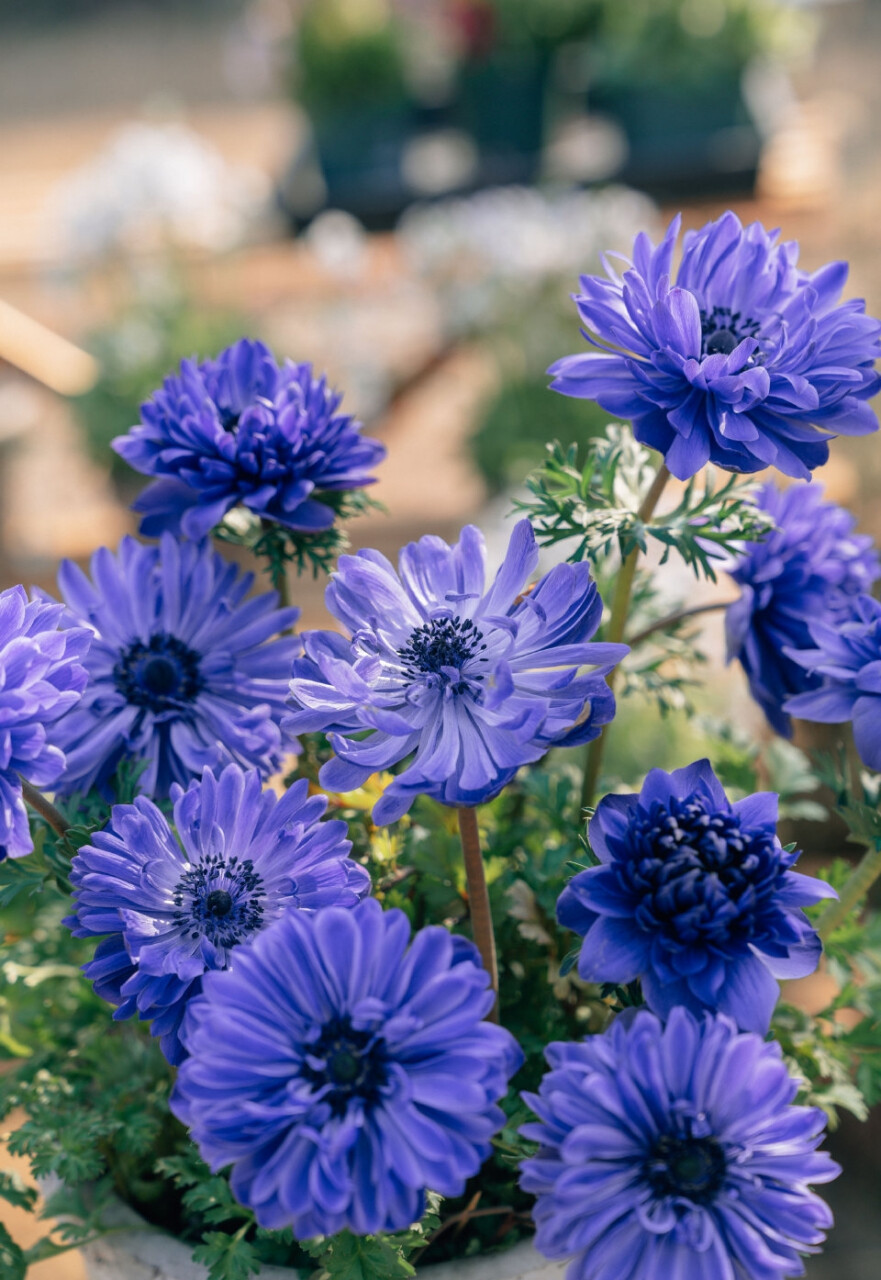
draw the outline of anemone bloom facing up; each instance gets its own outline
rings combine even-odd
[[[367,872],[348,857],[351,847],[344,821],[319,821],[327,806],[326,797],[309,797],[307,780],[295,783],[279,801],[272,791],[263,791],[259,774],[229,764],[217,778],[209,769],[185,791],[174,788],[174,835],[166,817],[146,797],[113,808],[109,828],[94,834],[73,860],[71,880],[76,896],[75,914],[66,921],[77,937],[105,936],[85,971],[102,997],[119,1006],[114,1017],[152,1019],[152,1029],[171,1063],[183,1057],[178,1031],[188,1003],[200,990],[203,973],[229,967],[234,949],[250,941],[287,910],[313,911],[329,905],[351,908],[370,889]]]
[[[799,1088],[782,1063],[780,1046],[751,1033],[740,1033],[725,1016],[700,1019],[677,1007],[665,1025],[648,1011],[614,1021],[606,1033],[578,1043],[553,1043],[545,1053],[551,1067],[536,1095],[523,1095],[539,1119],[520,1131],[540,1144],[537,1154],[522,1163],[521,1185],[535,1195],[536,1245],[549,1258],[573,1257],[567,1280],[777,1280],[805,1273],[800,1255],[816,1253],[832,1220],[829,1208],[808,1186],[832,1180],[841,1171],[826,1153],[817,1151],[827,1120],[822,1111],[792,1104]]]
[[[268,775],[281,765],[282,754],[281,717],[284,710],[291,661],[300,644],[294,637],[270,639],[292,625],[300,611],[277,608],[276,592],[245,600],[254,578],[225,561],[206,544],[181,543],[164,534],[158,547],[148,547],[126,537],[116,556],[104,547],[91,558],[92,581],[69,560],[59,570],[59,585],[67,606],[66,621],[91,628],[93,637],[86,664],[90,680],[80,704],[53,727],[52,739],[68,756],[61,787],[67,793],[105,787],[122,759],[147,762],[138,784],[142,792],[161,799],[174,781],[184,785],[204,768],[235,759]]]
[[[731,805],[706,759],[668,774],[659,769],[651,770],[639,795],[609,795],[601,801],[589,826],[589,840],[600,864],[576,875],[558,900],[558,921],[584,937],[577,971],[587,981],[625,983],[639,979],[647,1005],[663,1017],[679,1004],[697,1013],[714,1008],[745,1029],[766,1033],[779,992],[776,979],[806,976],[817,968],[822,942],[801,909],[835,893],[825,882],[791,871],[799,852],[785,852],[776,834],[778,796],[759,792]]]
[[[253,1209],[260,1225],[274,1229],[290,1225],[298,1239],[350,1229],[359,1235],[404,1228],[423,1215],[426,1189],[455,1197],[490,1153],[490,1140],[505,1121],[497,1102],[523,1057],[508,1031],[483,1020],[494,1000],[473,946],[438,926],[422,929],[410,943],[410,926],[404,914],[369,899],[350,912],[329,908],[311,917],[290,912],[239,955],[231,972],[206,976],[203,996],[190,1007],[183,1034],[189,1056],[180,1071],[171,1109],[190,1129],[202,1155],[215,1171],[232,1163],[231,1186],[236,1199]]]
[[[453,548],[437,537],[427,536],[402,550],[398,571],[376,550],[342,557],[325,597],[329,608],[350,632],[351,640],[331,632],[304,633],[305,658],[296,661],[291,689],[297,710],[286,724],[292,733],[329,729],[337,758],[325,765],[319,778],[326,789],[346,792],[361,786],[371,774],[413,756],[373,810],[377,823],[392,822],[408,809],[417,793],[426,793],[448,805],[473,806],[498,793],[522,765],[538,760],[554,745],[566,746],[591,741],[614,716],[615,700],[603,677],[628,651],[624,644],[588,644],[601,620],[602,604],[586,564],[556,566],[522,596],[539,556],[532,527],[525,519],[515,527],[503,565],[487,589],[484,541],[478,529],[468,525]]]
[[[50,742],[51,725],[78,703],[88,678],[83,663],[90,641],[90,633],[82,628],[58,630],[63,606],[36,601],[30,603],[21,585],[0,592],[0,858],[24,856],[33,850],[27,813],[22,797],[21,777],[39,788],[56,785],[66,764],[62,751]]]
[[[820,681],[789,655],[788,650],[811,648],[810,622],[824,619],[832,626],[851,615],[858,595],[867,591],[881,573],[878,556],[870,537],[854,534],[855,518],[841,507],[823,500],[823,488],[800,482],[782,491],[770,482],[759,491],[758,506],[772,516],[777,527],[762,541],[746,544],[727,571],[741,589],[741,597],[726,609],[727,660],[739,659],[747,676],[751,692],[777,733],[791,736],[791,720],[781,707],[787,698],[819,686]]]
[[[230,509],[240,504],[258,516],[307,534],[330,528],[335,512],[320,496],[373,484],[372,468],[384,457],[385,449],[379,442],[361,435],[361,424],[338,410],[342,397],[314,375],[310,364],[277,363],[266,345],[243,338],[214,359],[198,363],[187,359],[141,409],[142,423],[114,441],[113,447],[134,469],[156,478],[133,505],[144,516],[140,530],[151,537],[165,530],[197,539],[206,536]]]
[[[871,769],[881,772],[881,603],[867,595],[857,598],[851,618],[834,623],[822,619],[812,621],[809,627],[812,647],[803,651],[789,650],[789,656],[820,682],[819,688],[791,697],[783,706],[787,712],[810,721],[825,723],[852,722],[854,741],[860,758]]]
[[[757,222],[745,228],[731,211],[684,237],[682,259],[674,279],[672,262],[681,219],[676,218],[658,247],[641,232],[622,276],[607,266],[607,278],[583,275],[576,303],[594,352],[565,357],[552,366],[553,388],[568,395],[595,400],[606,410],[631,421],[636,439],[662,453],[670,472],[687,480],[709,462],[732,471],[751,473],[770,466],[802,479],[828,459],[828,440],[836,435],[860,435],[877,430],[877,418],[867,403],[881,383],[872,366],[881,353],[881,324],[866,315],[863,301],[837,302],[847,276],[847,264],[834,262],[809,275],[797,268],[798,244],[781,243]]]

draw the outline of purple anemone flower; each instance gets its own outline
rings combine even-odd
[[[777,1043],[766,1043],[756,1034],[742,1033],[724,1016],[693,1017],[686,1009],[676,1008],[665,1025],[647,1010],[615,1019],[607,1032],[578,1043],[554,1043],[545,1052],[551,1068],[536,1095],[523,1095],[539,1119],[520,1131],[540,1144],[537,1154],[522,1163],[521,1186],[538,1197],[534,1212],[538,1250],[553,1259],[572,1257],[567,1280],[778,1280],[805,1273],[800,1254],[815,1254],[833,1220],[827,1205],[808,1186],[833,1180],[841,1168],[818,1150],[827,1119],[820,1109],[793,1105],[799,1082],[789,1077]]]
[[[382,444],[361,434],[361,423],[338,411],[342,397],[314,375],[310,363],[277,362],[263,343],[242,339],[210,361],[183,360],[179,375],[167,378],[159,391],[141,407],[142,423],[112,442],[115,450],[137,471],[156,478],[133,505],[144,516],[140,531],[150,537],[166,530],[196,539],[205,537],[230,509],[240,504],[258,516],[296,531],[312,533],[332,527],[335,510],[320,497],[374,483],[370,470],[386,455]]]
[[[89,681],[81,702],[53,727],[52,740],[68,757],[60,787],[65,794],[97,787],[104,792],[121,760],[146,761],[138,786],[143,793],[162,799],[173,782],[185,785],[204,768],[235,759],[268,775],[280,766],[283,754],[280,728],[292,660],[300,645],[294,637],[270,639],[291,626],[300,612],[294,608],[278,609],[276,592],[245,599],[254,579],[217,555],[208,544],[182,543],[165,534],[156,548],[125,537],[117,555],[102,547],[91,558],[92,581],[71,561],[62,562],[58,582],[67,606],[66,623],[88,626],[94,635],[86,662]]]
[[[847,275],[847,264],[834,262],[809,275],[797,268],[798,244],[779,240],[756,222],[745,228],[731,211],[684,237],[682,259],[674,279],[672,261],[681,221],[677,216],[658,248],[641,232],[622,276],[608,264],[607,277],[583,276],[575,300],[594,351],[562,358],[551,367],[554,389],[567,395],[595,400],[610,413],[631,420],[636,439],[662,453],[669,471],[687,480],[709,462],[731,471],[751,473],[769,466],[804,480],[828,458],[828,440],[836,435],[861,435],[877,430],[878,420],[867,402],[881,385],[873,366],[881,351],[881,324],[866,315],[863,300],[837,303]]]
[[[866,595],[858,598],[850,619],[835,623],[822,619],[809,623],[812,647],[803,651],[789,650],[788,656],[821,681],[819,688],[791,697],[784,705],[785,711],[803,719],[824,723],[844,723],[852,720],[854,740],[860,758],[871,769],[881,772],[881,603]]]
[[[878,554],[870,537],[854,534],[855,519],[847,510],[824,500],[822,487],[799,482],[782,491],[771,482],[760,489],[757,505],[773,517],[776,527],[763,541],[746,544],[727,571],[741,587],[741,597],[726,609],[727,660],[739,659],[747,676],[751,692],[775,730],[788,738],[792,732],[791,718],[782,710],[785,699],[819,686],[820,681],[789,655],[787,650],[811,648],[809,622],[824,619],[832,626],[850,616],[857,596],[867,591],[881,573]]]
[[[169,1062],[178,1063],[185,1056],[178,1032],[188,1004],[200,991],[205,972],[229,968],[237,948],[253,939],[287,911],[310,913],[328,906],[353,907],[370,889],[368,872],[348,857],[351,847],[344,821],[320,821],[328,802],[324,796],[309,796],[307,779],[295,783],[280,800],[262,785],[259,774],[229,764],[216,778],[209,768],[185,790],[173,787],[175,835],[167,819],[149,799],[139,796],[133,804],[114,806],[108,828],[95,833],[74,859],[70,876],[75,895],[75,913],[66,922],[76,937],[103,937],[85,971],[101,997],[119,1006],[113,1017],[150,1019]]]
[[[765,1033],[780,992],[776,979],[802,977],[816,970],[822,943],[801,908],[836,894],[827,883],[790,870],[800,854],[784,850],[776,834],[778,796],[760,792],[731,805],[706,759],[669,774],[657,768],[649,773],[640,794],[608,795],[601,801],[589,826],[590,845],[601,863],[576,875],[558,900],[559,922],[584,937],[577,970],[588,981],[618,983],[640,980],[646,1004],[664,1018],[679,1004],[697,1013],[712,1008],[731,1017],[740,1028]]]
[[[358,1235],[401,1229],[422,1217],[426,1189],[455,1197],[491,1152],[490,1141],[505,1121],[497,1102],[523,1057],[508,1031],[483,1020],[494,999],[474,946],[436,926],[422,929],[411,942],[407,916],[368,900],[349,912],[330,907],[310,917],[291,911],[238,956],[230,973],[206,975],[203,996],[190,1006],[183,1033],[189,1056],[180,1071],[170,1106],[189,1128],[205,1161],[216,1171],[232,1163],[231,1186],[237,1200],[253,1209],[261,1226],[272,1229],[290,1226],[298,1239],[350,1229]]]
[[[25,856],[33,850],[28,817],[22,795],[21,778],[38,787],[51,787],[59,781],[66,762],[62,751],[50,742],[50,726],[78,703],[88,678],[83,662],[91,640],[90,633],[82,628],[58,630],[63,606],[39,601],[29,602],[23,587],[19,585],[0,592],[0,858]]]
[[[346,792],[361,785],[373,773],[412,757],[374,808],[375,821],[384,824],[400,818],[420,792],[455,807],[476,805],[498,793],[523,765],[539,760],[551,747],[590,742],[613,717],[616,702],[603,677],[629,650],[622,644],[587,643],[601,621],[602,603],[586,564],[555,566],[530,592],[523,593],[539,557],[533,527],[525,519],[515,526],[504,562],[487,589],[484,539],[476,528],[467,525],[454,547],[431,535],[405,547],[397,571],[379,552],[368,550],[342,557],[326,593],[327,607],[350,632],[351,640],[332,632],[303,633],[305,656],[294,663],[291,691],[298,710],[285,724],[292,733],[329,730],[336,757],[321,769],[321,786]]]

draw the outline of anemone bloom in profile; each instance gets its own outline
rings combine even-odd
[[[603,677],[628,651],[624,644],[588,643],[601,621],[602,603],[587,564],[559,564],[524,594],[539,557],[531,523],[525,520],[516,525],[503,564],[487,589],[484,539],[476,527],[466,526],[454,547],[430,535],[402,550],[397,573],[381,553],[370,550],[342,558],[326,593],[327,607],[350,632],[350,640],[332,632],[303,633],[305,657],[296,661],[291,689],[297,710],[286,724],[292,733],[329,730],[336,758],[324,766],[319,779],[326,789],[346,792],[362,785],[371,774],[412,757],[373,810],[377,823],[392,822],[408,809],[417,794],[425,793],[449,805],[473,807],[499,792],[522,765],[538,760],[552,747],[590,742],[614,716],[615,700]]]
[[[114,1017],[152,1019],[152,1030],[172,1064],[184,1057],[178,1031],[188,1003],[199,993],[205,972],[229,967],[236,947],[249,942],[287,910],[311,912],[326,906],[352,907],[370,890],[369,874],[349,857],[351,846],[344,821],[320,821],[328,803],[326,797],[308,795],[308,781],[296,782],[279,801],[271,790],[264,791],[258,774],[229,764],[217,778],[209,769],[185,791],[174,788],[174,834],[167,819],[148,798],[138,797],[132,805],[114,806],[109,827],[94,834],[73,860],[71,880],[75,893],[75,914],[66,920],[76,937],[104,937],[85,971],[102,997],[119,1006]]]
[[[115,450],[136,470],[156,478],[133,505],[143,516],[141,532],[152,537],[166,530],[196,539],[206,536],[230,509],[240,504],[261,518],[309,534],[332,527],[335,509],[320,497],[374,483],[370,471],[385,455],[382,444],[361,434],[361,423],[338,411],[342,398],[305,363],[278,363],[263,343],[242,339],[210,361],[183,360],[179,375],[170,377],[141,408],[142,422],[112,443]]]
[[[800,1083],[788,1076],[778,1043],[767,1043],[754,1033],[740,1033],[724,1015],[697,1019],[685,1009],[674,1009],[665,1025],[648,1010],[615,1020],[607,1032],[576,1043],[552,1043],[545,1053],[551,1067],[536,1095],[523,1095],[539,1119],[520,1131],[540,1144],[537,1153],[522,1163],[521,1186],[538,1197],[534,1212],[538,1250],[553,1259],[572,1257],[567,1280],[779,1280],[805,1273],[800,1255],[816,1253],[833,1218],[827,1206],[808,1186],[833,1180],[841,1170],[825,1152],[817,1152],[827,1119],[819,1109],[793,1105]]]
[[[871,769],[881,772],[881,604],[869,595],[858,597],[851,618],[835,623],[821,618],[809,624],[812,647],[803,651],[789,650],[789,656],[819,681],[819,687],[789,698],[783,707],[786,711],[801,718],[822,723],[852,723],[855,746],[862,761]]]
[[[473,945],[437,926],[423,928],[412,941],[407,916],[368,899],[350,912],[330,907],[311,916],[291,911],[240,953],[229,973],[206,975],[202,997],[190,1006],[183,1033],[189,1056],[180,1071],[171,1104],[214,1171],[232,1164],[231,1187],[239,1202],[252,1208],[260,1225],[272,1229],[291,1226],[297,1239],[348,1229],[360,1235],[404,1228],[422,1217],[427,1189],[455,1197],[491,1152],[491,1139],[506,1119],[497,1104],[523,1057],[510,1033],[484,1019],[494,1000]]]
[[[588,839],[601,864],[576,874],[558,901],[558,921],[584,937],[577,971],[587,981],[625,983],[640,979],[647,1006],[664,1017],[678,1004],[699,1013],[709,1008],[727,1014],[743,1029],[766,1033],[779,993],[777,978],[802,977],[816,970],[822,943],[801,908],[836,895],[827,883],[790,870],[800,854],[784,850],[776,834],[778,796],[762,792],[731,804],[706,759],[669,774],[657,768],[649,773],[640,794],[605,796],[590,823]]]
[[[727,570],[741,589],[741,597],[726,609],[727,660],[739,660],[747,676],[751,692],[775,730],[787,737],[792,733],[791,720],[782,707],[787,698],[819,687],[820,680],[789,655],[789,649],[811,649],[810,623],[823,619],[832,627],[851,616],[857,596],[868,591],[881,572],[878,555],[870,536],[855,534],[855,517],[836,504],[823,501],[823,489],[816,484],[798,483],[783,491],[771,482],[759,490],[758,506],[773,517],[776,527],[761,541],[746,544]]]
[[[138,783],[142,793],[165,798],[173,781],[184,785],[204,768],[235,759],[268,775],[280,765],[283,753],[280,728],[292,658],[300,645],[294,637],[271,639],[292,625],[300,611],[278,608],[276,592],[245,599],[254,579],[226,562],[206,544],[182,543],[165,534],[156,548],[126,537],[116,555],[104,547],[91,558],[92,581],[71,561],[62,563],[58,582],[67,605],[66,622],[89,627],[93,637],[86,664],[89,678],[81,703],[53,727],[52,740],[68,757],[60,786],[65,793],[106,787],[122,759],[146,763]]]
[[[692,477],[708,462],[733,471],[751,473],[772,465],[788,475],[804,479],[828,458],[828,440],[836,435],[861,435],[877,430],[877,418],[867,402],[881,385],[873,364],[881,353],[881,324],[866,315],[863,301],[838,302],[848,272],[846,263],[834,262],[809,275],[797,268],[798,244],[779,240],[756,222],[745,228],[731,211],[684,237],[682,259],[674,279],[673,256],[681,222],[677,216],[657,248],[642,232],[621,276],[609,265],[606,278],[584,275],[575,301],[594,351],[565,357],[550,367],[555,391],[596,401],[609,412],[630,420],[637,440],[663,454],[668,469],[681,480]]]
[[[83,664],[90,642],[90,633],[82,628],[58,630],[63,606],[37,601],[29,602],[24,589],[18,585],[0,592],[0,858],[24,856],[33,850],[27,813],[22,797],[22,777],[37,787],[50,787],[57,783],[66,764],[63,752],[50,741],[51,725],[78,703],[88,678]]]

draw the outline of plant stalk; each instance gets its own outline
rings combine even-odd
[[[608,632],[604,639],[609,642],[618,643],[623,641],[634,581],[640,553],[639,548],[635,546],[622,563],[616,582],[612,603]],[[592,806],[600,774],[605,742],[609,725],[605,725],[598,737],[588,745],[581,797],[582,810]],[[638,519],[643,523],[649,523],[670,475],[666,465],[662,462],[646,495],[637,513]],[[614,687],[618,669],[616,665],[606,677],[610,689]]]
[[[842,889],[838,899],[830,901],[821,914],[817,923],[817,932],[824,943],[831,935],[847,918],[854,908],[868,892],[871,887],[881,874],[881,845],[868,851],[854,869]]]
[[[690,618],[727,608],[737,601],[719,601],[680,610],[656,621],[627,639],[630,648],[635,648],[653,635]]]
[[[480,954],[483,965],[490,976],[492,989],[496,998],[492,1008],[487,1015],[488,1020],[498,1022],[498,974],[495,941],[483,857],[481,852],[476,807],[458,807],[457,812],[466,876],[467,890],[473,938]]]
[[[59,836],[64,837],[70,826],[56,807],[40,792],[24,779],[22,777],[21,782],[23,800],[34,810],[39,813]]]

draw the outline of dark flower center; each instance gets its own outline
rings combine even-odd
[[[773,910],[778,884],[789,865],[772,831],[743,830],[737,813],[712,810],[700,794],[653,804],[648,812],[638,808],[623,836],[614,841],[619,878],[626,892],[636,900],[635,917],[644,930],[667,937],[676,944],[744,942],[765,932],[764,912]]]
[[[216,946],[227,948],[237,945],[263,927],[266,899],[264,884],[251,859],[240,860],[235,856],[209,855],[185,872],[178,883],[173,896],[175,921],[191,938],[206,937]]]
[[[174,636],[158,633],[150,637],[149,643],[135,642],[121,654],[113,670],[113,676],[116,687],[131,705],[142,706],[157,712],[192,701],[202,688],[204,683],[199,668],[199,655]]]
[[[707,357],[716,354],[730,355],[744,338],[756,338],[760,327],[758,322],[743,316],[741,312],[725,307],[714,307],[711,312],[700,311],[703,340],[702,354]],[[761,363],[761,352],[757,349],[753,356],[748,358],[745,365],[753,365]]]
[[[301,1074],[317,1089],[325,1090],[322,1101],[327,1102],[336,1116],[345,1113],[351,1101],[358,1099],[368,1106],[378,1103],[388,1079],[388,1063],[385,1042],[372,1031],[354,1029],[348,1018],[339,1018],[324,1026],[309,1052]]]
[[[450,678],[450,670],[460,672],[465,664],[487,648],[483,634],[471,619],[457,617],[436,618],[413,631],[406,646],[399,653],[405,674],[414,678],[428,676],[450,688],[453,693],[464,693],[469,688],[469,681]],[[484,677],[477,673],[469,678],[480,682]]]
[[[227,890],[212,890],[208,895],[205,901],[205,915],[220,918],[227,916],[233,908],[233,898]]]
[[[223,429],[228,432],[233,432],[237,428],[242,414],[238,411],[218,405],[218,412]]]
[[[698,1138],[686,1135],[663,1135],[657,1141],[645,1167],[645,1174],[655,1195],[659,1197],[671,1195],[684,1197],[698,1204],[709,1204],[725,1182],[726,1160],[722,1145],[713,1137]]]

